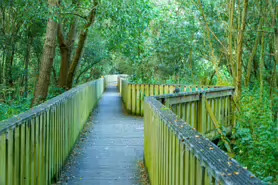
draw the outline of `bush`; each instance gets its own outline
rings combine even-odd
[[[273,116],[271,109],[271,103],[266,92],[261,101],[260,97],[260,93],[259,88],[255,88],[252,90],[244,90],[242,94],[240,105],[240,111],[237,116],[237,124],[236,131],[234,136],[236,139],[236,145],[234,149],[236,154],[236,158],[242,165],[247,167],[251,171],[258,177],[266,182],[277,182],[277,177],[274,176],[277,174],[277,128]]]

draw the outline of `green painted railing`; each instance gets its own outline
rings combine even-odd
[[[202,91],[180,93],[176,94],[162,95],[157,98],[162,103],[172,110],[179,118],[190,124],[194,128],[202,134],[211,139],[216,136],[224,132],[230,134],[235,125],[235,118],[233,102],[234,88],[230,87],[224,87],[222,88],[218,88]]]
[[[164,85],[142,84],[134,84],[129,82],[127,77],[129,77],[126,75],[120,75],[118,78],[118,82],[121,95],[125,106],[128,112],[132,114],[144,116],[144,97],[168,94],[172,94],[176,87],[180,89],[181,92],[196,92],[202,90],[207,90],[211,89],[220,88],[221,87],[213,86],[192,86],[178,85],[180,84],[174,85]]]
[[[128,82],[128,75],[120,75],[118,78],[118,82],[119,90],[126,108],[129,113],[143,116],[144,112],[144,97],[155,96],[160,95],[162,100],[167,99],[166,103],[168,107],[182,119],[185,121],[190,123],[192,127],[196,128],[197,130],[211,139],[218,135],[220,130],[223,132],[230,133],[235,124],[234,107],[232,103],[233,100],[234,88],[229,87],[209,86],[201,86],[169,85],[138,84],[133,84]],[[177,94],[172,94],[176,87],[182,91]],[[207,93],[201,94],[199,93],[203,91],[209,92]]]
[[[208,139],[202,136],[203,135],[191,126],[194,126],[202,130],[206,127],[202,125],[206,113],[203,110],[204,105],[212,105],[212,101],[227,101],[225,97],[229,97],[232,89],[212,90],[208,92],[187,93],[176,95],[166,95],[155,97],[146,97],[144,105],[144,159],[145,165],[148,171],[150,180],[152,185],[209,185],[213,184],[217,185],[221,184],[232,185],[245,185],[264,184],[246,169],[240,166],[238,162],[231,158]],[[199,106],[203,107],[200,109],[193,109],[191,106]],[[212,100],[223,96],[224,100]],[[226,109],[215,108],[221,111],[225,113]],[[189,119],[187,124],[182,118]],[[194,105],[186,105],[191,102],[195,102]],[[211,103],[206,103],[205,96],[206,98]],[[189,113],[186,111],[191,107]],[[202,122],[198,127],[199,121]],[[191,117],[192,113],[195,116]],[[172,111],[173,109],[177,114]]]
[[[54,98],[34,108],[29,111],[2,122],[0,122],[0,185],[49,185],[54,180],[58,178],[63,165],[69,154],[73,148],[76,141],[94,107],[95,107],[105,88],[104,78],[81,85]],[[106,77],[105,81],[109,84],[109,79]]]

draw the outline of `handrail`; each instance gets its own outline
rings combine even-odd
[[[162,99],[170,97],[177,97],[181,95],[165,95],[161,96],[147,97],[144,104],[145,111],[144,120],[144,139],[144,157],[146,166],[148,170],[151,183],[155,185],[158,184],[162,185],[175,184],[248,184],[263,184],[260,180],[255,177],[252,173],[240,166],[238,162],[231,158],[209,140],[205,138],[197,131],[173,112],[166,106],[161,103]],[[191,95],[195,93],[186,93],[182,95]]]
[[[202,90],[206,90],[218,88],[222,88],[224,87],[216,86],[198,86],[194,85],[188,86],[180,84],[170,85],[160,84],[162,85],[152,84],[137,84],[129,82],[127,78],[129,76],[125,75],[124,77],[120,76],[118,77],[118,81],[121,97],[122,95],[123,102],[128,112],[132,114],[144,116],[144,98],[150,96],[154,96],[168,94],[172,94],[176,87],[181,88],[181,92],[194,92]]]
[[[53,180],[57,180],[60,174],[63,165],[74,146],[90,114],[100,98],[105,88],[105,82],[109,82],[109,79],[114,81],[118,78],[114,76],[106,76],[106,77],[78,86],[24,113],[4,121],[0,122],[0,184],[3,185],[17,184],[15,185],[28,184],[34,184],[47,185],[51,184]]]
[[[229,133],[235,125],[235,116],[231,102],[233,98],[234,91],[234,87],[223,87],[221,88],[216,88],[208,90],[199,91],[193,92],[185,92],[174,94],[169,94],[157,96],[155,98],[172,110],[178,117],[191,124],[191,126],[197,129],[198,131],[211,139],[217,135],[217,128],[215,128],[213,119],[211,119],[210,113],[207,108],[206,103],[214,108],[210,111],[215,114],[214,116],[221,124],[222,129]]]
[[[0,134],[4,132],[13,127],[19,126],[26,121],[46,112],[47,111],[52,107],[61,102],[61,101],[65,101],[66,99],[70,98],[81,90],[82,90],[86,87],[94,85],[97,82],[95,81],[91,81],[93,82],[89,82],[76,87],[57,96],[41,104],[40,104],[33,108],[25,112],[15,116],[6,120],[0,121]]]

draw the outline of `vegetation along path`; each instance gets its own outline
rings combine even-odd
[[[62,174],[60,183],[71,185],[84,184],[123,185],[121,184],[133,185],[140,184],[140,170],[137,164],[143,159],[143,139],[144,135],[143,130],[143,119],[139,117],[130,116],[125,113],[120,96],[115,85],[108,87],[93,114],[92,125],[85,131],[87,134],[82,136],[67,164]]]

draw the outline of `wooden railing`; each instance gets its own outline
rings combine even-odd
[[[181,119],[188,123],[199,132],[207,137],[212,139],[214,136],[225,133],[230,133],[235,125],[235,118],[233,102],[234,88],[230,87],[224,87],[222,88],[218,88],[202,91],[204,90],[193,92],[188,92],[175,94],[163,95],[157,97],[157,101],[158,100],[169,108]]]
[[[204,132],[206,130],[204,125],[203,119],[207,116],[203,110],[204,104],[211,106],[216,104],[212,102],[227,101],[225,97],[229,97],[231,92],[229,88],[225,90],[194,93],[185,93],[182,95],[174,95],[154,97],[146,97],[144,105],[144,159],[146,167],[148,171],[150,180],[152,185],[177,185],[182,184],[186,185],[223,184],[236,184],[240,185],[255,184],[264,184],[246,169],[240,166],[238,162],[231,158],[208,139],[191,126],[194,126]],[[216,112],[224,113],[228,109],[222,109],[216,106]],[[188,120],[188,123],[179,118],[181,117]],[[195,106],[202,106],[197,111]],[[223,100],[218,100],[219,97],[223,97]],[[173,109],[179,116],[170,110]],[[189,112],[187,107],[191,107]],[[199,125],[199,120],[201,124]]]
[[[168,85],[140,84],[134,84],[129,82],[127,77],[129,77],[126,75],[120,75],[118,78],[118,82],[121,95],[125,106],[127,111],[131,114],[139,115],[143,116],[144,114],[144,97],[168,94],[172,94],[176,87],[180,89],[181,92],[196,92],[202,90],[208,90],[217,88],[221,88],[220,87],[214,86],[192,86],[178,85],[180,84],[174,85]]]
[[[96,105],[103,92],[105,87],[103,78],[79,86],[38,106],[27,112],[5,121],[0,122],[0,185],[50,185],[53,179],[57,179],[64,163],[72,149],[92,110]],[[106,79],[107,84],[110,79]]]

